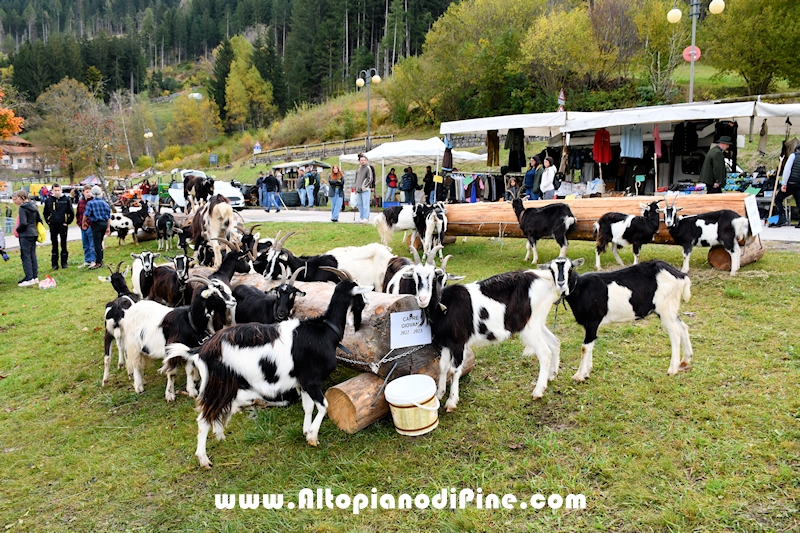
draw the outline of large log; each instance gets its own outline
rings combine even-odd
[[[363,373],[328,389],[325,394],[328,404],[327,414],[337,427],[348,434],[354,434],[389,414],[390,408],[382,390],[378,397],[378,393],[385,380],[371,373]],[[435,358],[416,373],[429,375],[437,381],[439,374],[439,359]],[[474,368],[475,359],[474,354],[470,348],[466,348],[464,352],[464,375]],[[399,377],[393,374],[392,378]]]
[[[482,202],[473,204],[451,204],[447,205],[448,234],[464,236],[509,237],[524,238],[510,202]],[[567,237],[577,240],[594,240],[593,225],[603,214],[613,211],[634,215],[641,215],[640,204],[647,203],[663,198],[663,196],[637,196],[633,197],[608,197],[537,201],[524,202],[525,207],[538,207],[559,202],[568,204],[577,219],[575,228]],[[715,210],[730,209],[745,216],[745,199],[748,195],[744,193],[726,193],[724,194],[680,195],[675,203],[676,207],[683,207],[682,215],[699,214]],[[662,221],[653,242],[660,244],[675,244]]]
[[[718,245],[710,248],[707,257],[709,263],[714,269],[730,272],[731,268],[731,260],[730,256],[723,246]],[[764,255],[766,248],[762,243],[751,237],[748,241],[743,254],[740,258],[740,267],[759,260]]]
[[[372,292],[365,295],[366,306],[362,313],[362,324],[358,332],[354,331],[352,324],[352,315],[348,315],[348,320],[342,343],[351,353],[347,354],[340,350],[336,351],[342,365],[362,371],[370,371],[384,378],[394,365],[394,361],[380,363],[384,357],[397,355],[402,349],[392,352],[390,334],[391,330],[390,317],[392,313],[419,309],[415,298],[410,295],[394,295]],[[294,316],[301,319],[320,316],[325,312],[332,297],[335,286],[333,283],[305,282],[296,282],[295,286],[307,294],[295,300]],[[400,359],[392,376],[399,376],[415,373],[438,355],[436,351],[431,345],[427,345]],[[243,282],[263,290],[268,290],[278,285],[278,281],[268,280],[258,274],[236,274],[232,280],[233,287]],[[214,271],[206,267],[191,268],[191,275],[208,276]]]

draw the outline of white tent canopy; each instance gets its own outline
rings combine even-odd
[[[437,136],[426,140],[410,140],[384,143],[365,154],[372,163],[381,163],[385,165],[393,165],[398,166],[402,165],[411,166],[429,165],[434,163],[438,164],[444,154],[445,148],[444,142]],[[453,163],[465,162],[485,161],[486,156],[462,151],[452,151]],[[347,163],[358,164],[358,154],[347,154],[340,156],[340,163]]]
[[[570,120],[576,120],[585,119],[603,113],[579,112],[552,112],[548,113],[522,114],[470,119],[446,122],[442,122],[440,126],[440,134],[461,134],[476,133],[483,134],[491,130],[497,130],[499,134],[506,134],[509,129],[522,128],[526,136],[544,136],[549,137],[559,132],[561,127],[565,126]]]

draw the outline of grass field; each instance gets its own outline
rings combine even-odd
[[[595,368],[588,382],[577,384],[570,379],[578,364],[582,331],[562,308],[553,331],[562,341],[562,371],[539,402],[530,397],[539,364],[522,355],[518,339],[478,350],[475,370],[462,380],[459,410],[441,414],[438,430],[419,438],[400,437],[386,419],[352,436],[340,432],[328,419],[322,423],[319,448],[309,447],[302,436],[302,406],[261,410],[253,420],[241,414],[233,417],[223,442],[208,441],[213,470],[202,470],[195,459],[196,425],[192,399],[181,395],[173,405],[164,402],[164,378],[149,366],[144,394],[136,394],[123,369],[113,373],[108,387],[101,387],[103,308],[114,292],[92,272],[73,268],[55,273],[56,290],[20,289],[15,284],[21,272],[18,252],[0,268],[0,409],[0,526],[10,531],[374,531],[797,531],[798,523],[800,339],[793,329],[800,309],[800,265],[794,252],[769,251],[760,262],[745,266],[736,278],[710,270],[700,249],[692,259],[692,299],[681,308],[695,348],[693,369],[669,378],[669,340],[655,317],[634,324],[604,326],[595,349]],[[216,510],[214,494],[283,493],[293,501],[300,489],[320,487],[337,494],[433,494],[452,487],[527,498],[534,494],[584,494],[587,505],[584,510],[485,510],[365,510],[355,516],[351,510]],[[471,238],[447,247],[449,269],[470,281],[525,266],[523,241]],[[291,242],[294,252],[317,253],[336,246],[376,241],[373,227],[308,224],[262,224],[261,233],[297,230]],[[641,255],[681,264],[677,247],[648,245]],[[134,246],[110,247],[107,263],[128,260]],[[593,259],[591,243],[572,242],[569,256]],[[545,261],[558,253],[554,241],[543,241],[539,252]],[[341,367],[331,378],[331,385],[355,374]],[[72,265],[81,263],[77,243],[71,247]],[[48,249],[39,248],[40,265],[47,265]],[[402,250],[399,234],[392,245]]]

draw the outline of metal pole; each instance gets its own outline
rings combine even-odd
[[[366,80],[367,104],[367,133],[366,150],[367,152],[371,150],[370,127],[371,123],[370,116],[370,90],[371,82],[370,78],[369,73],[367,73]]]
[[[697,19],[699,18],[700,10],[700,1],[693,0],[690,6],[690,15],[692,19],[692,33],[690,71],[689,103],[693,103],[694,74],[695,70],[695,53],[696,31]]]

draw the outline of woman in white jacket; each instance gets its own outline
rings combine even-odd
[[[544,171],[543,173],[540,187],[543,195],[543,199],[546,200],[553,199],[555,194],[554,181],[556,170],[553,158],[549,156],[547,156],[544,161]]]

